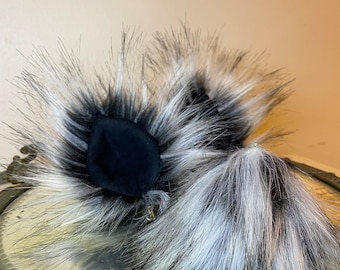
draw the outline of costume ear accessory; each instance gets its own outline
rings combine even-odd
[[[146,269],[150,270],[185,269],[205,270],[220,269],[339,269],[340,252],[336,229],[331,224],[288,163],[260,146],[251,142],[251,136],[265,117],[289,95],[288,84],[279,71],[268,72],[261,68],[260,58],[238,51],[227,52],[221,49],[217,39],[211,36],[205,38],[185,26],[181,31],[169,33],[157,33],[151,47],[144,46],[138,38],[124,33],[122,47],[116,68],[110,68],[108,74],[91,76],[72,53],[62,49],[60,64],[40,50],[32,60],[35,71],[24,71],[20,81],[35,118],[28,121],[25,129],[18,132],[18,142],[31,145],[38,157],[27,168],[25,175],[16,175],[17,181],[28,183],[31,187],[14,207],[20,211],[20,221],[7,217],[13,228],[26,228],[15,242],[9,252],[10,263],[17,269],[74,269]]]

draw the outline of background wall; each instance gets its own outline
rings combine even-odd
[[[51,53],[57,48],[58,36],[62,38],[67,46],[74,47],[80,45],[81,58],[92,65],[97,65],[103,62],[111,44],[118,47],[122,25],[139,26],[150,37],[154,31],[179,25],[179,20],[186,20],[193,27],[200,27],[204,30],[219,32],[222,42],[226,48],[236,48],[258,52],[266,50],[268,66],[274,68],[283,67],[286,72],[296,79],[292,85],[295,91],[286,104],[279,109],[278,116],[269,119],[270,126],[277,126],[295,132],[288,136],[279,144],[271,146],[272,150],[281,155],[293,155],[327,165],[336,169],[340,169],[340,83],[340,1],[336,0],[242,0],[212,0],[208,1],[194,0],[174,0],[170,1],[144,0],[119,1],[113,0],[61,0],[57,1],[41,0],[0,0],[0,120],[7,123],[14,123],[18,116],[10,109],[22,102],[17,96],[18,90],[11,82],[27,62],[24,56],[30,56],[34,45],[45,46]],[[0,139],[2,162],[8,163],[11,157],[18,152],[6,139]],[[9,135],[10,131],[1,125],[2,134]]]

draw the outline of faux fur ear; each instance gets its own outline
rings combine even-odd
[[[340,258],[339,245],[335,230],[306,190],[301,182],[284,161],[260,147],[253,147],[238,150],[214,166],[209,165],[196,175],[197,179],[168,210],[157,220],[142,230],[134,240],[131,259],[131,269],[188,269],[232,269],[339,269]]]
[[[242,146],[248,137],[275,106],[284,101],[290,92],[286,87],[289,83],[279,71],[268,71],[262,67],[261,62],[262,55],[253,56],[243,51],[226,51],[220,47],[218,38],[212,35],[203,36],[199,31],[195,32],[184,25],[182,31],[167,33],[168,32],[156,33],[153,52],[148,59],[150,69],[158,74],[155,80],[155,87],[163,90],[163,98],[158,102],[165,112],[170,111],[172,116],[182,120],[186,117],[186,130],[197,120],[202,120],[206,126],[205,137],[199,138],[205,147],[211,147],[215,149],[226,150]],[[164,117],[165,122],[170,121]]]

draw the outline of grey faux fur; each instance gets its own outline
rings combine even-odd
[[[34,70],[23,72],[19,85],[25,90],[34,118],[27,117],[26,129],[15,138],[20,144],[33,144],[40,157],[27,177],[19,179],[35,186],[30,192],[38,194],[36,202],[23,206],[29,208],[40,206],[41,214],[32,215],[32,219],[40,219],[27,236],[18,241],[16,255],[22,270],[32,265],[34,269],[54,269],[68,261],[80,265],[78,269],[151,269],[167,270],[266,269],[339,269],[340,252],[336,229],[332,226],[291,168],[281,159],[256,144],[248,144],[250,135],[269,112],[288,96],[287,83],[279,72],[268,72],[261,68],[261,55],[254,57],[244,52],[223,50],[215,36],[203,35],[184,26],[180,31],[157,33],[151,46],[144,45],[139,35],[123,33],[122,46],[117,63],[110,66],[107,74],[94,76],[87,72],[76,57],[62,48],[60,62],[41,50],[31,59]],[[128,119],[143,126],[158,142],[161,154],[161,173],[155,187],[139,199],[129,199],[104,193],[101,188],[91,184],[85,164],[88,138],[95,115],[103,115]]]

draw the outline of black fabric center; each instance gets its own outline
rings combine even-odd
[[[160,167],[160,157],[158,145],[156,141],[145,129],[129,120],[101,116],[96,118],[93,124],[88,144],[87,158],[87,169],[92,183],[103,188],[104,190],[129,197],[140,197],[154,187],[156,181],[159,175]]]

